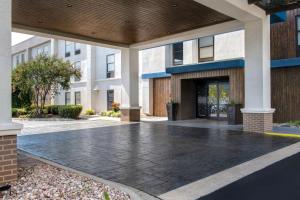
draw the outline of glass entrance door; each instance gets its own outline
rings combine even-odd
[[[208,80],[203,83],[197,85],[197,117],[206,117],[219,119],[223,119],[227,118],[227,106],[229,103],[229,94],[230,90],[229,83],[228,81],[212,80]]]

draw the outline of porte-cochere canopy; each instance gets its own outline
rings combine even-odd
[[[192,0],[95,0],[13,0],[13,28],[30,29],[40,32],[53,32],[70,34],[94,39],[100,42],[102,41],[120,44],[128,45],[153,39],[169,35],[183,32],[199,28],[229,21],[234,19],[207,7]]]

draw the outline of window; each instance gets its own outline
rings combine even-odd
[[[20,55],[18,55],[20,54],[16,55],[16,65],[17,67],[20,63],[20,58],[19,60]]]
[[[297,56],[300,56],[300,16],[296,16],[296,31],[297,45],[297,49],[296,47],[297,51]]]
[[[75,62],[74,65],[75,68],[81,71],[81,62],[79,61],[80,62]],[[80,80],[80,78],[75,77],[74,80],[75,82],[79,82]]]
[[[112,105],[114,101],[114,90],[108,90],[107,93],[107,110],[112,110]]]
[[[174,66],[183,65],[183,42],[178,43],[174,44],[173,45],[173,64]]]
[[[69,92],[65,92],[65,105],[67,105],[71,104],[71,93]]]
[[[75,43],[75,50],[74,54],[77,55],[81,53],[81,44],[79,43]]]
[[[75,92],[75,105],[80,105],[81,103],[81,92]]]
[[[66,41],[65,42],[65,57],[70,57],[71,53],[71,48],[72,42]]]
[[[107,78],[114,78],[115,74],[115,55],[113,54],[109,55],[108,54],[106,58],[107,66]]]
[[[214,60],[214,37],[212,36],[207,36],[209,37],[204,37],[199,39],[199,62],[211,61]]]
[[[49,46],[44,46],[43,49],[43,54],[45,55],[49,55]]]
[[[25,63],[25,54],[23,52],[21,55],[21,63]]]
[[[37,55],[39,55],[43,54],[43,48],[41,47],[42,48],[38,48],[37,51]]]

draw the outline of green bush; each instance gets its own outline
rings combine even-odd
[[[292,126],[300,127],[300,120],[296,120],[298,121],[291,121],[288,123]]]
[[[19,116],[26,115],[28,114],[28,110],[25,108],[19,108],[21,109],[17,109],[17,112]]]
[[[18,117],[19,116],[18,113],[18,109],[16,108],[12,108],[12,117]]]
[[[59,106],[58,113],[59,116],[63,118],[66,118],[77,119],[82,111],[82,106],[80,105],[67,105],[63,106]]]
[[[111,110],[113,111],[100,112],[102,113],[99,115],[104,116],[113,117],[117,118],[121,117],[121,115],[120,111],[114,112],[116,111]]]
[[[64,105],[49,105],[44,107],[46,108],[44,109],[47,109],[47,113],[49,114],[58,115],[59,113],[59,108]]]
[[[88,115],[95,115],[95,111],[93,109],[89,109],[87,110],[86,110],[85,114]]]

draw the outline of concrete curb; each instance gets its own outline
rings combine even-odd
[[[271,165],[284,159],[294,155],[300,152],[300,142],[289,146],[267,154],[233,167],[220,172],[200,180],[189,184],[174,190],[168,192],[159,196],[161,199],[168,200],[194,200],[203,197],[220,189],[234,182],[247,176],[263,169]]]
[[[17,149],[24,155],[55,167],[78,174],[78,175],[86,177],[98,182],[100,182],[113,188],[120,190],[129,194],[132,200],[160,200],[160,198],[155,197],[142,191],[136,189],[129,186],[103,179],[86,173],[67,167],[56,163],[45,159],[34,155],[27,152],[21,149]]]

